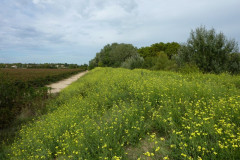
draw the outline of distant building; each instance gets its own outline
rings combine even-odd
[[[10,67],[16,69],[18,68],[16,65],[14,65],[12,66]]]
[[[57,68],[65,68],[65,66],[63,65],[56,65]]]

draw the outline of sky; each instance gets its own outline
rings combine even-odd
[[[223,32],[227,38],[236,40],[239,45],[240,39],[240,1],[238,0],[0,0],[0,63],[61,63],[88,64],[89,60],[93,59],[98,52],[107,44],[115,43],[125,43],[132,44],[138,48],[161,42],[172,42],[185,43],[189,37],[191,30],[195,30],[197,27],[204,26],[208,29],[214,28],[217,33]]]

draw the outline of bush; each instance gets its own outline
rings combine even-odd
[[[199,68],[196,66],[198,65],[186,63],[185,65],[179,68],[179,72],[186,74],[193,73],[200,73],[201,72]]]
[[[156,57],[147,57],[144,59],[143,68],[148,69],[152,68],[155,64],[155,61]]]
[[[0,70],[0,129],[7,128],[16,120],[23,110],[27,109],[33,114],[29,116],[34,116],[40,110],[45,107],[43,102],[48,98],[48,89],[45,85],[65,78],[69,76],[80,72],[82,69],[50,69],[19,69],[15,70],[9,69]],[[34,76],[33,72],[38,74]]]
[[[175,62],[171,60],[169,60],[168,56],[162,51],[158,53],[158,56],[153,58],[154,62],[154,66],[150,69],[155,70],[174,70],[176,67]]]
[[[141,68],[143,67],[144,59],[138,55],[134,55],[136,56],[133,56],[129,58],[121,64],[121,67],[124,68],[132,69],[137,68]]]
[[[41,102],[38,104],[42,104],[42,101],[47,98],[47,91],[48,91],[46,87],[38,87],[38,88],[31,86],[31,84],[27,82],[18,81],[16,82],[10,82],[6,80],[2,79],[0,83],[0,120],[1,124],[0,125],[0,129],[6,128],[10,126],[15,119],[21,114],[22,110],[27,109],[33,114],[34,114],[40,109],[40,105],[36,105],[36,101]]]

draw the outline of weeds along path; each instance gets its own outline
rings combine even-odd
[[[53,93],[54,94],[59,92],[63,89],[65,88],[72,83],[87,73],[89,71],[86,71],[79,73],[68,78],[55,83],[53,83],[49,85],[46,86],[51,88],[51,90],[50,88],[49,93]]]
[[[143,159],[147,160],[180,159],[198,160],[202,159],[221,160],[240,160],[240,123],[240,91],[238,87],[240,83],[240,77],[226,74],[217,75],[197,73],[185,74],[162,71],[152,71],[140,69],[130,70],[119,68],[108,68],[107,67],[94,69],[66,88],[46,107],[47,113],[22,127],[12,145],[5,149],[6,159],[15,160],[19,159],[28,160],[37,159],[58,160],[65,159],[114,160]]]

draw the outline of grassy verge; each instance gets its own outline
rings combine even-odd
[[[44,98],[35,99],[32,103],[32,105],[35,107],[29,108],[25,108],[17,115],[14,118],[8,125],[1,129],[0,130],[0,159],[7,159],[6,154],[9,146],[13,143],[15,138],[19,136],[19,132],[21,129],[23,125],[28,125],[26,124],[30,123],[36,119],[40,118],[41,116],[47,113],[46,106],[50,104],[57,96],[58,95],[49,95],[48,97],[43,99]]]
[[[183,75],[171,72],[155,72],[144,70],[134,70],[103,68],[96,68],[64,90],[60,95],[52,104],[48,106],[48,113],[30,124],[24,125],[19,132],[19,136],[8,150],[8,159],[126,159],[239,159],[240,135],[240,103],[239,76],[203,74],[193,74]]]
[[[46,105],[50,99],[54,99],[53,96],[48,94],[48,88],[43,86],[45,85],[58,80],[65,78],[82,71],[83,70],[75,69],[56,70],[50,69],[2,69],[0,72],[0,159],[5,156],[5,150],[6,146],[12,143],[15,136],[21,128],[21,125],[25,124],[32,120],[32,118],[35,118],[46,113]]]
[[[78,69],[68,69],[64,70],[52,69],[1,69],[0,72],[0,130],[7,128],[12,124],[16,117],[23,116],[22,114],[35,114],[38,110],[42,108],[41,102],[48,98],[48,89],[45,85],[65,78],[82,71]]]

